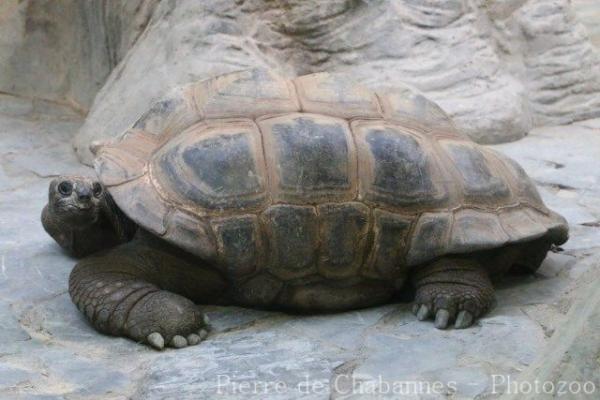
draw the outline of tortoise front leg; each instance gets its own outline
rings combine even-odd
[[[487,272],[475,259],[446,257],[424,266],[415,268],[412,279],[417,292],[412,310],[420,321],[434,317],[436,328],[445,329],[453,320],[455,328],[467,328],[479,317],[488,311],[495,302],[493,286]]]
[[[100,332],[112,335],[128,337],[139,342],[146,343],[161,350],[165,345],[178,348],[196,344],[206,336],[207,330],[206,321],[198,308],[192,300],[203,302],[216,302],[224,289],[224,282],[218,274],[208,269],[192,264],[187,260],[158,248],[144,245],[137,241],[120,246],[104,253],[85,258],[76,265],[71,273],[69,281],[69,290],[72,300],[95,328]]]

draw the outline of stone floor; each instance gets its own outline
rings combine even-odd
[[[154,351],[127,340],[96,334],[70,302],[67,292],[67,275],[74,264],[43,231],[39,219],[50,177],[63,173],[92,173],[76,162],[68,142],[82,121],[66,110],[14,98],[0,97],[0,399],[187,399],[238,398],[273,399],[374,398],[447,399],[494,398],[514,392],[505,380],[542,376],[552,379],[567,375],[569,379],[594,381],[596,392],[590,399],[600,396],[598,340],[598,328],[589,325],[600,309],[598,258],[600,251],[600,120],[585,121],[574,125],[537,129],[522,141],[494,147],[518,160],[537,182],[546,203],[567,217],[572,227],[572,238],[559,253],[551,253],[538,274],[528,278],[507,280],[498,289],[499,306],[471,329],[438,331],[429,323],[417,323],[406,304],[396,304],[343,314],[303,317],[233,308],[205,307],[214,328],[207,340],[198,346],[181,350]]]

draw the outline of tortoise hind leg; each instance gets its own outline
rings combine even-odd
[[[215,302],[224,288],[224,282],[215,272],[190,263],[185,259],[153,246],[144,245],[137,241],[123,245],[112,250],[83,259],[74,267],[69,280],[69,290],[72,300],[95,328],[102,333],[118,336],[125,336],[137,341],[149,344],[161,350],[164,346],[179,347],[196,344],[206,335],[206,324],[202,314],[192,300],[198,301]]]
[[[519,255],[511,267],[510,271],[514,273],[518,273],[531,274],[538,270],[552,246],[552,242],[544,237],[529,242],[518,245],[519,247]]]
[[[436,328],[445,329],[453,320],[455,328],[465,328],[471,325],[475,320],[489,310],[495,302],[493,286],[487,273],[480,263],[473,258],[446,257],[437,260],[431,264],[419,267],[413,272],[412,280],[416,289],[416,293],[413,310],[419,320],[423,320],[434,317]]]

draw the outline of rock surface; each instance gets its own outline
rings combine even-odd
[[[316,316],[298,316],[228,307],[205,307],[214,330],[198,347],[157,352],[124,339],[103,336],[93,331],[70,301],[67,292],[67,279],[73,263],[43,231],[38,217],[45,202],[49,178],[61,173],[91,173],[77,162],[67,143],[83,121],[76,113],[41,102],[37,102],[0,95],[0,315],[0,399],[174,399],[253,398],[257,399],[398,398],[401,390],[409,398],[443,399],[496,398],[509,389],[493,375],[514,379],[540,377],[592,381],[600,394],[598,355],[600,344],[591,318],[599,314],[598,296],[600,241],[600,163],[596,153],[600,147],[600,120],[588,120],[574,125],[537,129],[520,142],[494,147],[516,158],[539,184],[545,202],[570,220],[572,237],[560,253],[551,253],[536,276],[509,279],[498,288],[499,305],[472,329],[440,331],[415,320],[408,304],[395,304],[353,312]]]
[[[578,18],[585,27],[593,45],[600,48],[600,3],[595,0],[572,0],[572,4]]]
[[[10,93],[29,98],[44,99],[66,104],[83,114],[87,112],[97,92],[103,85],[107,77],[137,39],[145,27],[157,0],[97,1],[92,2],[73,0],[34,0],[30,1],[14,0],[3,0],[0,4],[0,92]]]
[[[154,102],[175,85],[249,67],[270,67],[290,77],[320,71],[344,71],[371,86],[389,85],[401,81],[414,85],[439,103],[472,138],[483,143],[497,143],[521,138],[534,125],[563,123],[600,116],[600,60],[566,0],[330,0],[241,0],[195,1],[139,0],[93,1],[6,0],[0,6],[0,91],[63,102],[88,115],[75,141],[77,152],[84,162],[90,163],[89,145],[93,140],[118,136]]]

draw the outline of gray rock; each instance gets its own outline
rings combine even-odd
[[[40,227],[39,214],[45,202],[49,177],[57,173],[89,173],[70,151],[69,140],[82,122],[69,114],[65,121],[59,107],[44,114],[29,112],[21,100],[2,95],[0,105],[0,161],[0,361],[0,398],[46,399],[65,398],[88,399],[199,399],[206,398],[253,399],[399,398],[397,394],[386,392],[384,383],[420,382],[424,385],[441,382],[441,392],[426,394],[411,387],[405,398],[454,399],[487,398],[507,392],[505,386],[494,387],[494,374],[521,380],[538,376],[548,379],[597,380],[598,329],[597,262],[600,252],[599,227],[585,223],[600,216],[597,190],[586,183],[598,180],[600,172],[592,158],[600,127],[593,119],[576,125],[535,130],[522,141],[493,147],[515,157],[536,180],[544,179],[544,198],[561,213],[570,208],[571,238],[560,254],[550,254],[537,275],[503,282],[498,289],[499,306],[470,329],[438,331],[429,323],[416,322],[408,304],[396,304],[334,315],[300,316],[230,307],[205,306],[212,328],[210,335],[197,345],[178,350],[154,351],[125,339],[103,336],[94,331],[71,303],[66,291],[68,275],[75,260],[68,258]],[[572,175],[571,181],[556,172],[565,169]],[[560,189],[552,185],[572,185],[572,189]],[[581,162],[575,155],[583,157],[588,163]]]
[[[118,136],[157,100],[175,85],[249,67],[273,68],[288,76],[324,71],[346,72],[369,86],[378,87],[404,82],[414,85],[439,103],[473,139],[483,143],[505,142],[523,137],[533,125],[565,123],[600,116],[600,64],[598,56],[566,0],[531,0],[517,1],[461,0],[420,2],[412,0],[328,1],[309,0],[281,2],[223,0],[208,2],[149,0],[98,2],[63,1],[51,2],[7,0],[0,5],[0,92],[13,93],[35,102],[46,99],[65,105],[82,115],[89,113],[74,142],[79,157],[88,164],[91,160],[89,146],[92,141]]]
[[[34,378],[34,374],[29,371],[25,369],[14,368],[0,364],[0,387],[11,387],[17,389],[18,385],[30,379]]]
[[[0,92],[13,93],[32,99],[45,99],[66,105],[83,114],[87,111],[96,93],[103,85],[107,77],[137,39],[148,22],[153,8],[158,1],[152,0],[141,0],[109,2],[80,2],[76,0],[65,0],[58,3],[31,1],[7,0],[0,3]]]
[[[455,382],[456,384],[452,387],[448,388],[448,392],[452,397],[457,398],[471,399],[483,393],[489,388],[491,381],[490,377],[480,369],[476,368],[459,366],[453,368],[437,370],[423,375],[424,380],[428,382]],[[458,396],[451,395],[458,392]]]
[[[585,27],[590,37],[591,42],[597,47],[600,47],[600,4],[594,0],[573,0],[572,4],[578,18]]]
[[[8,350],[12,350],[14,351],[25,342],[31,340],[30,335],[22,328],[8,303],[2,303],[0,306],[0,321],[2,321],[2,331],[0,331],[0,343],[3,343],[2,348]]]
[[[600,368],[598,356],[600,352],[600,292],[597,287],[600,280],[600,274],[596,268],[587,272],[587,283],[580,286],[574,303],[565,318],[566,322],[557,328],[546,350],[521,374],[514,379],[515,385],[507,399],[553,399],[564,395],[570,399],[587,399],[597,397],[600,386]],[[535,390],[529,393],[519,390],[521,382],[537,382],[542,389]],[[544,385],[547,381],[554,383],[553,390],[548,389],[544,390]],[[564,387],[559,386],[559,382],[567,382]],[[499,390],[508,391],[506,385]]]
[[[600,148],[600,138],[597,134],[598,127],[594,127],[600,119],[587,120],[585,124],[574,124],[568,128],[569,136],[565,136],[565,126],[559,126],[534,129],[521,141],[517,145],[513,144],[493,146],[497,149],[520,161],[522,165],[527,171],[531,171],[530,176],[541,186],[554,194],[558,201],[564,200],[563,205],[570,203],[577,205],[582,197],[592,196],[600,196],[600,179],[596,176],[580,172],[589,169],[595,169],[600,168],[600,160],[597,149]],[[534,158],[531,154],[531,147],[536,147],[538,151]]]
[[[598,56],[575,20],[566,0],[511,2],[468,2],[460,0],[421,3],[407,0],[360,2],[341,0],[327,2],[307,1],[290,2],[286,8],[273,7],[257,0],[240,4],[225,0],[211,3],[184,2],[168,7],[162,2],[158,7],[140,42],[134,47],[97,96],[93,107],[75,142],[78,153],[84,162],[90,161],[88,146],[92,140],[118,136],[173,85],[233,70],[257,66],[274,68],[286,75],[298,75],[320,71],[342,71],[371,87],[389,86],[400,81],[412,84],[438,102],[474,140],[484,143],[505,142],[523,137],[533,124],[564,123],[600,115],[600,66]]]

